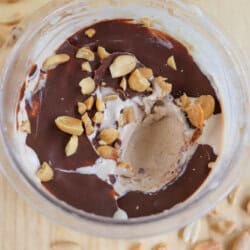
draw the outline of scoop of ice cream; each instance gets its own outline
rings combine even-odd
[[[161,106],[157,106],[153,109],[153,113],[146,116],[144,120],[136,126],[128,141],[127,145],[123,145],[123,149],[122,160],[129,163],[133,166],[133,170],[127,174],[119,176],[120,185],[124,187],[128,190],[134,190],[146,192],[153,192],[158,190],[175,180],[181,173],[190,155],[190,149],[189,145],[190,137],[188,131],[188,127],[185,121],[182,112],[170,101],[166,101]]]

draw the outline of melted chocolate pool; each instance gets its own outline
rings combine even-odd
[[[54,121],[58,116],[65,115],[81,118],[77,111],[76,103],[84,101],[88,97],[81,94],[79,83],[83,78],[90,76],[94,78],[99,85],[103,81],[113,88],[124,98],[129,98],[138,94],[131,90],[124,94],[119,86],[120,79],[112,79],[106,68],[110,63],[108,58],[101,68],[98,56],[91,64],[93,69],[99,69],[92,73],[88,73],[81,70],[82,59],[76,59],[75,54],[80,47],[87,46],[96,51],[98,46],[102,46],[111,53],[133,53],[143,65],[152,69],[155,75],[160,75],[167,78],[173,85],[172,95],[177,99],[185,92],[188,96],[197,97],[201,95],[212,95],[216,101],[216,108],[215,113],[219,113],[221,109],[214,90],[209,80],[201,71],[185,47],[173,38],[156,30],[152,30],[128,20],[113,20],[98,23],[90,26],[96,30],[96,35],[92,38],[88,38],[84,33],[85,29],[78,32],[68,39],[58,48],[57,53],[65,53],[71,56],[70,61],[48,72],[46,85],[32,97],[32,107],[27,102],[26,106],[31,124],[32,132],[27,138],[27,143],[37,154],[41,162],[48,161],[55,171],[55,176],[53,180],[43,184],[49,191],[59,199],[79,209],[95,214],[112,217],[118,206],[127,212],[129,217],[140,217],[162,212],[187,199],[199,188],[209,175],[208,163],[216,160],[217,157],[209,145],[199,145],[196,151],[182,175],[173,183],[162,190],[151,194],[147,194],[140,192],[130,192],[117,200],[112,186],[104,182],[94,175],[84,175],[77,173],[67,173],[60,170],[74,170],[81,166],[88,166],[94,164],[98,157],[85,134],[79,137],[79,147],[77,153],[69,157],[65,157],[64,148],[71,136],[60,132],[56,127]],[[166,66],[166,59],[173,54],[178,66],[178,71]]]

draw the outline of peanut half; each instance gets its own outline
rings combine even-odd
[[[92,133],[93,135],[94,129],[93,125],[92,127],[92,122],[87,113],[85,113],[82,117],[82,121],[85,127],[86,133],[86,135],[90,136]]]
[[[97,151],[100,156],[105,159],[109,159],[116,160],[118,159],[118,151],[114,148],[110,146],[101,146],[99,147],[98,147]]]
[[[43,163],[39,169],[37,170],[36,175],[40,180],[40,181],[44,182],[48,182],[52,180],[54,176],[54,172],[50,165],[46,162],[43,162]]]
[[[91,73],[92,71],[92,70],[91,66],[89,62],[85,62],[83,63],[82,63],[81,67],[83,72],[84,71]]]
[[[118,122],[118,127],[122,127],[130,123],[136,122],[136,118],[135,114],[134,109],[133,107],[126,107],[128,108],[124,108],[118,119],[117,124]]]
[[[102,112],[105,110],[105,105],[101,98],[98,97],[96,100],[96,107],[97,111]]]
[[[66,54],[58,54],[51,56],[48,58],[47,58],[43,64],[42,68],[46,71],[53,69],[59,65],[67,62],[70,60],[70,56]]]
[[[82,115],[87,111],[87,106],[84,104],[86,103],[78,102],[78,112],[81,116]]]
[[[25,133],[30,134],[31,132],[31,125],[29,120],[25,120],[27,121],[23,121],[20,127],[20,130]]]
[[[119,96],[115,94],[111,94],[106,96],[105,95],[104,100],[105,102],[114,101],[120,98],[119,97]]]
[[[95,101],[94,97],[92,96],[91,96],[85,100],[84,103],[85,104],[88,111],[89,111],[93,108]]]
[[[77,136],[74,135],[72,136],[71,137],[65,148],[66,157],[67,155],[68,157],[76,153],[78,146],[78,141],[79,141]]]
[[[162,98],[171,93],[172,89],[172,84],[168,83],[167,81],[166,83],[166,78],[165,78],[161,76],[157,77],[154,80],[154,84],[159,86],[161,89],[161,96]]]
[[[175,58],[173,55],[171,56],[167,59],[167,65],[172,68],[172,69],[176,71],[177,69]]]
[[[56,117],[55,122],[56,126],[62,131],[69,134],[78,136],[82,135],[83,131],[82,121],[78,119],[72,117],[66,116],[61,116],[57,118]]]
[[[101,60],[103,60],[109,57],[110,55],[109,51],[108,53],[106,49],[100,46],[99,46],[97,50],[97,53]]]
[[[106,142],[106,144],[111,144],[116,141],[119,137],[120,135],[119,131],[114,128],[106,128],[101,131],[99,136],[102,141]]]
[[[204,124],[204,112],[200,104],[193,104],[186,108],[185,110],[188,116],[188,118],[190,122],[194,127],[198,128],[202,128]]]
[[[94,52],[89,49],[89,48],[84,47],[82,48],[81,48],[77,51],[76,56],[76,58],[80,59],[84,59],[89,61],[93,61],[95,60],[95,56]]]
[[[144,77],[149,80],[150,79],[153,77],[153,73],[152,69],[145,67],[141,68],[138,68],[138,69],[142,75]]]
[[[215,101],[213,97],[214,96],[208,95],[203,95],[199,97],[196,101],[196,103],[200,104],[201,108],[203,109],[204,115],[204,119],[206,120],[211,117],[211,116],[214,112],[215,108]]]
[[[85,31],[85,35],[90,38],[91,38],[96,34],[96,30],[92,28],[90,28]]]
[[[122,91],[126,91],[127,87],[127,81],[125,77],[123,77],[120,83],[120,87],[124,90]]]
[[[104,114],[101,112],[96,112],[92,119],[92,121],[96,124],[101,124],[104,118]]]
[[[129,85],[129,87],[133,90],[137,92],[143,92],[147,90],[150,86],[150,82],[142,75],[138,69],[136,69],[130,76],[128,81]]]
[[[116,57],[116,58],[110,66],[110,70],[112,78],[117,78],[125,76],[130,73],[135,69],[137,62],[137,60],[135,56],[131,55],[123,55]]]
[[[152,25],[152,20],[151,19],[147,17],[144,17],[140,19],[140,23],[144,25],[145,27],[150,28]]]
[[[92,93],[93,92],[94,92],[96,85],[94,79],[90,77],[86,77],[88,78],[85,78],[82,80],[81,81],[79,84],[79,85],[81,88],[81,93],[84,95],[88,95]]]

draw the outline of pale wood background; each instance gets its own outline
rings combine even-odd
[[[117,250],[128,249],[133,242],[120,240],[118,241],[114,240],[100,239],[87,236],[83,234],[74,232],[49,221],[42,215],[35,211],[18,196],[12,188],[0,174],[0,250],[48,250],[51,242],[58,240],[72,240],[80,243],[83,249],[94,250]],[[207,13],[218,21],[222,27],[227,29],[229,33],[238,45],[240,46],[247,58],[250,58],[250,0],[191,0],[204,8]],[[25,7],[27,11],[31,12],[40,5],[49,0],[33,0],[31,5],[25,5],[25,0],[20,0],[20,10]],[[159,240],[155,237],[154,239],[141,240],[149,245]],[[161,239],[166,237],[162,235]],[[1,4],[0,8],[4,8]]]

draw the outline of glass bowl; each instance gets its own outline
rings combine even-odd
[[[7,57],[1,76],[0,89],[0,121],[1,131],[0,135],[1,153],[1,169],[9,181],[22,196],[33,206],[49,218],[70,228],[93,235],[115,238],[135,238],[149,236],[172,231],[192,222],[209,211],[230,192],[244,171],[249,149],[249,104],[250,91],[247,82],[247,71],[242,54],[225,38],[224,33],[218,29],[218,25],[207,19],[200,9],[195,6],[179,0],[136,0],[120,1],[116,0],[88,1],[57,0],[53,1],[37,12],[22,24],[25,28],[22,35],[11,52]],[[214,84],[223,106],[224,120],[223,149],[217,165],[210,176],[198,191],[188,200],[163,213],[146,217],[123,220],[117,220],[87,213],[76,209],[58,200],[52,196],[35,180],[34,175],[26,171],[25,164],[25,158],[22,154],[22,150],[16,140],[16,110],[20,89],[29,71],[34,63],[41,64],[45,58],[49,55],[69,36],[84,27],[100,20],[119,18],[130,18],[138,20],[144,17],[152,19],[154,27],[168,33],[186,45],[196,61]]]

